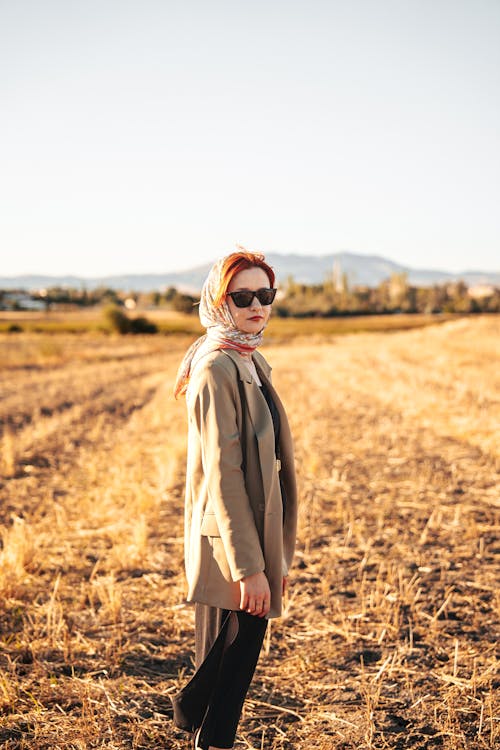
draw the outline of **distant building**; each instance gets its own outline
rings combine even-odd
[[[335,260],[333,264],[332,281],[335,292],[340,293],[344,290],[343,280],[341,266],[339,261]]]
[[[4,292],[0,302],[0,306],[5,310],[27,310],[36,311],[45,309],[45,304],[42,300],[32,299],[30,295],[23,291]]]
[[[492,296],[495,292],[495,286],[488,284],[479,284],[469,287],[467,292],[470,297],[476,299],[481,299]]]

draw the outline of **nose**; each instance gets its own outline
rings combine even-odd
[[[250,309],[262,310],[262,306],[256,295],[254,295],[250,305]]]

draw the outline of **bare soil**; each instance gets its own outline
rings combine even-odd
[[[276,385],[286,404],[295,438],[301,503],[298,547],[283,618],[272,621],[240,725],[236,747],[266,750],[471,749],[500,747],[498,647],[499,627],[499,520],[500,412],[498,348],[499,316],[485,316],[412,331],[339,336],[329,341],[264,347]],[[193,668],[193,610],[184,603],[183,544],[183,494],[185,447],[185,406],[171,397],[175,372],[188,340],[152,337],[104,339],[98,336],[19,336],[0,336],[0,534],[0,745],[6,749],[60,750],[189,748],[189,737],[172,725],[169,699]]]

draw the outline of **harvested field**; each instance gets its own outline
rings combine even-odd
[[[296,339],[301,336],[310,339],[311,335],[321,337],[366,331],[366,332],[411,329],[463,318],[467,314],[455,313],[401,313],[395,314],[343,315],[330,317],[290,318],[273,317],[266,332],[267,340],[285,342],[292,337]],[[104,333],[109,330],[109,324],[104,315],[104,308],[97,306],[89,309],[77,310],[51,310],[47,312],[19,311],[0,311],[0,334],[20,332],[42,334]],[[199,335],[205,332],[196,314],[186,314],[160,308],[137,310],[130,317],[142,316],[155,323],[160,334]]]
[[[301,504],[298,546],[284,618],[273,621],[245,708],[236,748],[260,750],[476,749],[500,747],[498,648],[500,613],[499,562],[500,372],[498,356],[499,316],[482,316],[396,333],[364,333],[263,348],[289,413],[296,444]],[[192,608],[184,604],[182,500],[185,445],[184,403],[170,396],[176,368],[189,339],[169,337],[107,338],[95,335],[0,335],[0,534],[0,743],[6,750],[187,749],[187,736],[172,726],[169,698],[193,667]]]

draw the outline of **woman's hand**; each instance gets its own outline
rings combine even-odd
[[[263,617],[270,611],[270,588],[267,578],[263,572],[255,573],[240,580],[240,609],[256,616]]]

